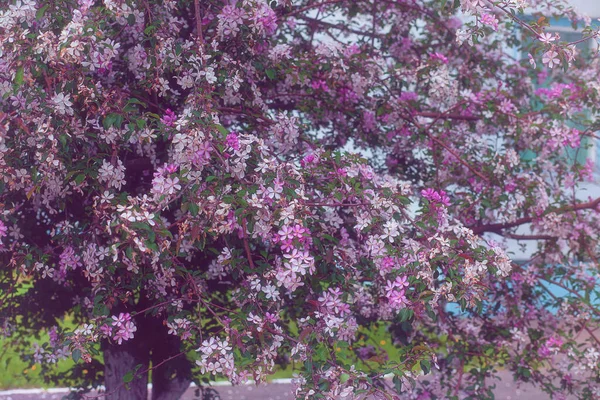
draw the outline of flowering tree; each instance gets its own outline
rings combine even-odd
[[[585,400],[600,395],[597,289],[599,199],[579,200],[578,187],[592,177],[592,164],[575,162],[573,154],[594,136],[599,91],[597,58],[579,58],[575,43],[566,43],[545,28],[551,15],[566,16],[583,29],[583,41],[596,38],[591,22],[557,1],[527,0],[305,0],[301,1],[97,0],[12,0],[0,10],[0,326],[8,340],[47,332],[49,340],[15,342],[32,364],[39,364],[47,380],[87,388],[104,384],[110,398],[145,398],[151,370],[154,399],[178,398],[191,382],[264,380],[279,366],[295,362],[298,398],[334,398],[369,392],[384,398],[490,398],[499,367],[512,371],[517,382],[534,382],[558,399],[572,393]],[[516,265],[506,253],[504,240],[491,241],[489,235],[532,242],[538,249],[526,264]],[[394,356],[368,342],[368,335],[381,325],[387,329],[396,346]],[[76,363],[68,372],[54,367],[56,362],[70,356]],[[529,5],[544,11],[533,20],[522,17]],[[551,289],[558,286],[568,293],[559,299]],[[77,329],[61,323],[67,317]],[[393,374],[392,386],[382,377]]]

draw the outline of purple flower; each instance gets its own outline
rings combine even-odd
[[[368,345],[368,346],[358,348],[356,351],[357,354],[360,359],[365,360],[372,357],[376,355],[375,349],[372,345]]]
[[[433,203],[437,203],[441,204],[445,206],[450,206],[450,200],[445,191],[441,190],[438,192],[431,188],[428,188],[421,191],[421,195],[428,200]]]
[[[418,100],[418,96],[416,93],[412,92],[402,92],[400,96],[400,100],[403,101],[414,101]]]
[[[7,232],[8,230],[5,224],[0,219],[0,244],[2,238],[7,236]]]
[[[61,270],[66,272],[69,267],[74,270],[78,267],[82,265],[80,261],[80,257],[76,255],[74,250],[71,246],[67,246],[61,254],[59,264]]]
[[[103,324],[100,328],[101,333],[105,336],[109,338],[112,334],[112,327],[107,324]]]
[[[439,195],[435,190],[431,188],[428,188],[421,191],[421,195],[431,202],[438,202],[440,199]]]
[[[326,92],[330,91],[329,90],[327,83],[323,80],[316,80],[311,83],[311,87],[316,90],[321,89]]]
[[[131,317],[129,313],[120,313],[118,317],[116,316],[112,316],[113,321],[111,326],[115,326],[119,328],[125,324],[127,322],[131,320]]]
[[[161,122],[162,122],[167,126],[171,127],[177,119],[176,115],[175,114],[172,110],[168,109],[165,111],[165,115],[161,118]]]
[[[227,145],[233,149],[233,150],[238,151],[240,147],[239,142],[238,136],[233,132],[228,135],[227,134],[226,142],[227,140]]]
[[[442,62],[443,64],[447,64],[448,62],[448,58],[442,54],[437,52],[432,54],[431,53],[430,58],[433,60],[438,60]]]

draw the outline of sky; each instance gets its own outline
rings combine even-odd
[[[596,0],[569,0],[569,3],[575,7],[579,11],[588,15],[593,18],[597,18],[600,17],[600,1]]]

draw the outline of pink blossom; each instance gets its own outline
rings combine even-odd
[[[228,134],[226,139],[227,145],[236,151],[239,150],[240,146],[238,136],[233,132],[229,134]]]
[[[320,80],[315,80],[311,83],[311,87],[316,90],[322,89],[323,91],[328,92],[329,90],[328,86],[325,80],[319,79]]]
[[[444,64],[448,64],[448,58],[442,54],[437,52],[434,53],[430,55],[430,57],[432,60],[436,60],[440,61]],[[402,100],[402,97],[401,98]]]
[[[199,165],[205,165],[209,162],[211,157],[210,154],[212,150],[210,142],[206,141],[202,143],[201,143],[193,158],[192,157],[192,162]]]
[[[112,326],[116,326],[118,328],[122,327],[125,323],[131,320],[131,315],[128,313],[121,313],[117,316],[112,316],[111,318],[113,319]]]
[[[165,114],[161,119],[162,122],[167,126],[171,127],[177,119],[176,115],[175,114],[172,110],[168,109],[165,112]]]
[[[481,15],[481,22],[486,25],[490,26],[494,31],[496,31],[498,27],[498,21],[497,19],[494,15],[485,13]]]
[[[6,226],[2,220],[0,220],[0,243],[2,243],[2,238],[7,236],[7,234],[8,230]]]
[[[285,252],[289,252],[293,250],[295,248],[293,244],[293,240],[291,239],[281,240],[281,250]]]
[[[354,43],[346,47],[344,54],[345,57],[349,58],[352,56],[360,53],[360,47],[356,44]]]
[[[79,256],[75,254],[75,251],[72,246],[67,246],[63,251],[60,256],[60,260],[59,264],[62,270],[67,272],[67,269],[73,269],[73,270],[82,265],[80,260],[82,259]]]
[[[554,50],[550,50],[545,53],[544,52],[543,58],[542,60],[544,64],[548,66],[548,68],[552,68],[555,66],[560,64],[560,61],[558,57],[558,53]]]
[[[166,166],[165,169],[168,173],[175,173],[177,171],[178,167],[178,166],[174,164],[170,164]]]
[[[412,92],[402,92],[400,96],[400,100],[409,102],[410,101],[416,101],[418,100],[418,96],[416,93]],[[434,53],[437,54],[439,53]]]
[[[537,66],[536,62],[534,58],[531,54],[528,54],[529,63],[531,64],[534,69],[538,67]]]
[[[539,35],[539,40],[543,43],[548,44],[551,42],[556,40],[556,38],[553,34],[549,33],[543,33]]]
[[[100,326],[100,330],[103,335],[107,337],[111,337],[112,335],[112,327],[106,324],[104,324]]]
[[[306,167],[311,164],[313,164],[316,160],[316,158],[314,154],[309,154],[305,156],[304,156],[300,163],[302,167]]]

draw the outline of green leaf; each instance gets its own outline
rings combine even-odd
[[[394,387],[397,393],[401,393],[402,391],[402,382],[399,376],[394,376],[392,379],[393,384],[394,382]]]
[[[413,312],[412,310],[407,308],[403,308],[399,313],[400,322],[404,322],[412,318],[413,314]]]
[[[110,129],[108,128],[115,126],[113,127],[120,128],[121,126],[123,121],[123,117],[119,114],[111,113],[106,116],[103,121],[103,125],[105,129]]]
[[[276,71],[273,69],[267,69],[265,72],[267,76],[270,80],[274,80],[276,76]]]
[[[146,107],[146,103],[145,103],[138,99],[132,97],[126,102],[129,104],[136,104],[140,105],[144,107]]]
[[[17,71],[14,80],[15,86],[16,84],[19,88],[23,83],[24,77],[24,69],[22,66],[17,69]]]
[[[225,137],[229,134],[229,131],[221,125],[215,125],[216,129]]]
[[[327,240],[336,244],[340,243],[339,242],[337,239],[332,236],[327,234],[323,234],[323,238],[327,239]]]
[[[82,183],[85,180],[86,176],[85,174],[79,174],[74,180],[78,185]]]
[[[421,368],[424,374],[426,375],[430,372],[431,368],[431,366],[430,361],[426,360],[422,360],[420,363]]]
[[[116,114],[110,114],[106,116],[103,121],[103,125],[105,129],[109,129],[115,123],[116,119]]]
[[[72,358],[75,363],[77,363],[81,358],[81,350],[77,349],[74,349],[72,353]]]
[[[145,244],[147,248],[158,253],[159,249],[157,245],[158,244],[149,241],[145,241]]]
[[[150,25],[145,28],[144,33],[147,36],[149,36],[153,34],[156,29],[156,26],[152,25]]]
[[[68,139],[67,140],[67,135],[62,134],[62,135],[59,136],[59,140],[63,147],[65,148],[67,147],[67,143]]]
[[[123,116],[118,114],[116,115],[114,126],[117,128],[121,128],[121,127],[123,120]]]
[[[41,19],[44,15],[46,11],[49,7],[49,4],[46,5],[37,10],[36,14],[36,18],[37,20]]]
[[[169,230],[165,229],[161,230],[159,232],[162,236],[169,237],[171,239],[173,239],[173,235],[172,234]]]
[[[124,383],[128,383],[132,381],[134,377],[134,375],[133,371],[128,371],[123,377],[123,381]]]

